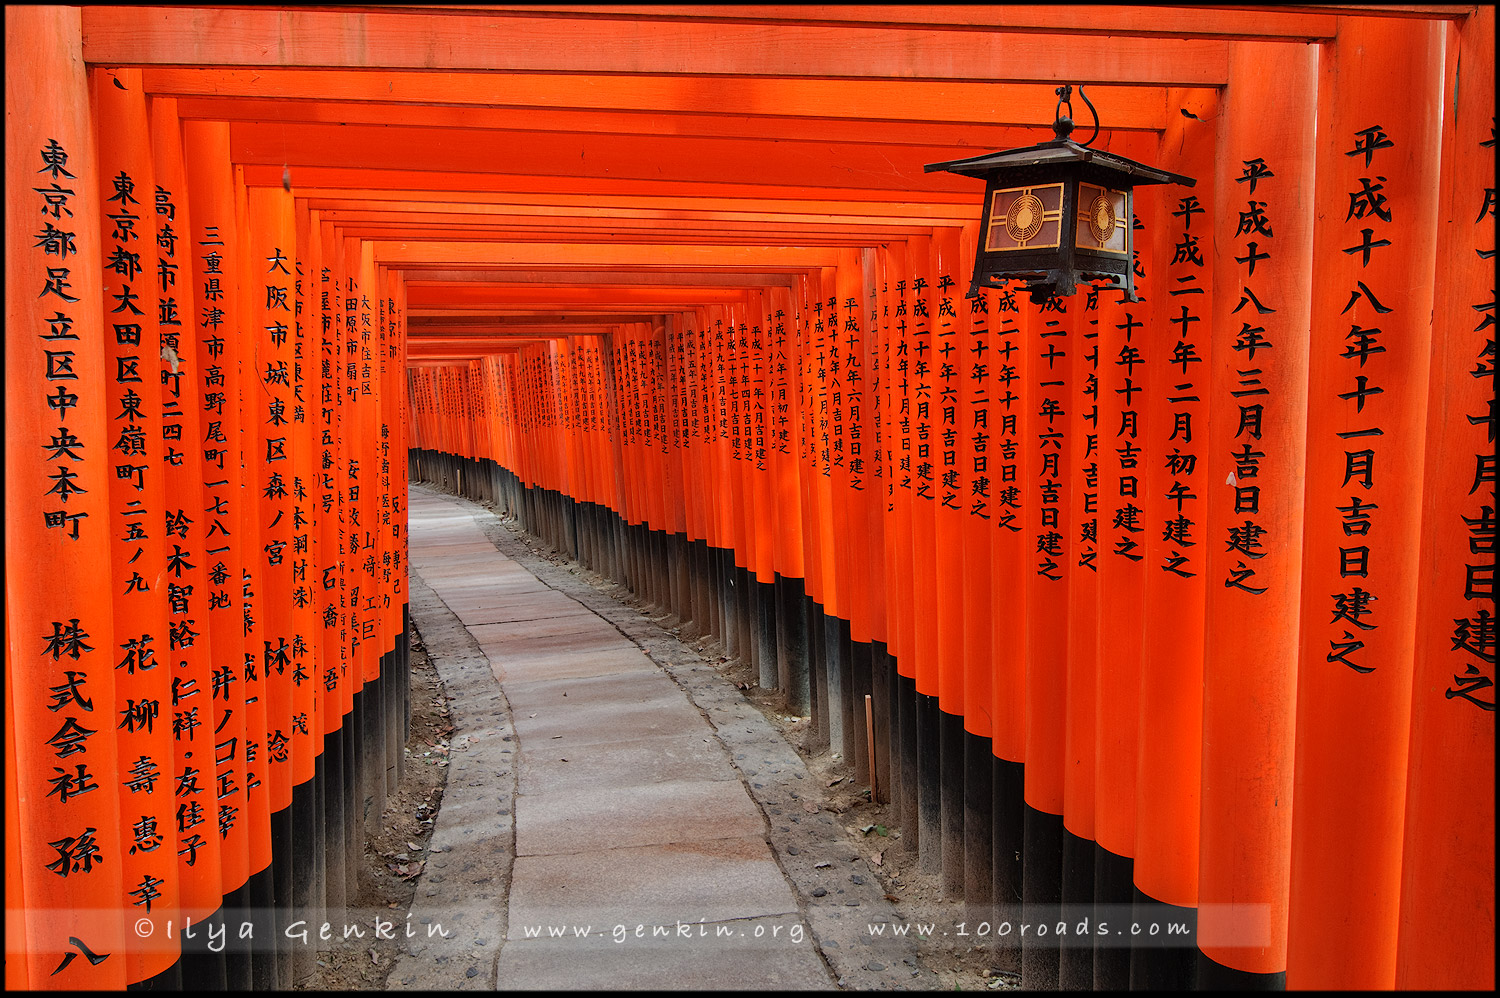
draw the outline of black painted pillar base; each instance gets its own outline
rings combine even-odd
[[[253,938],[255,945],[252,955],[252,988],[257,991],[280,990],[277,971],[278,955],[278,929],[275,916],[274,874],[269,866],[250,877],[248,883]],[[184,965],[184,986],[192,989],[189,973]]]
[[[358,895],[360,884],[361,858],[363,854],[363,825],[360,815],[362,804],[358,791],[358,735],[356,724],[359,713],[357,692],[351,708],[345,716],[340,730],[344,773],[342,788],[342,832],[345,860],[344,866],[346,903]],[[330,844],[336,844],[336,839],[330,835]]]
[[[1092,840],[1080,837],[1065,829],[1063,835],[1062,900],[1066,923],[1070,932],[1086,917],[1083,912],[1092,912],[1094,899],[1094,852],[1097,847]],[[1093,990],[1093,946],[1079,945],[1082,940],[1070,935],[1059,940],[1059,989],[1064,990]]]
[[[326,833],[326,814],[328,789],[327,778],[327,759],[325,754],[320,752],[314,758],[314,774],[311,784],[314,801],[310,834],[314,845],[312,880],[312,906],[320,922],[324,919],[327,903],[327,865],[328,853]]]
[[[126,991],[178,991],[182,989],[181,958],[172,965],[155,975],[140,982],[127,985]],[[235,930],[231,929],[231,941]]]
[[[810,594],[804,594],[805,618],[808,624],[807,639],[807,655],[809,671],[809,696],[814,735],[813,744],[817,750],[831,749],[831,728],[828,709],[829,699],[825,627],[826,619],[821,606]]]
[[[993,789],[992,744],[990,739],[964,730],[963,736],[964,805],[963,810],[964,862],[964,895],[970,918],[987,920],[993,917],[993,820],[992,807]]]
[[[916,692],[914,678],[902,675],[897,671],[895,699],[898,703],[898,721],[896,763],[893,769],[900,769],[897,784],[900,789],[900,799],[896,802],[898,819],[909,838],[909,848],[920,850],[922,830],[919,815],[920,794],[918,724],[919,696]]]
[[[721,548],[716,550],[718,569],[717,576],[720,594],[722,629],[719,636],[724,655],[731,659],[738,658],[740,654],[737,591],[734,578],[735,570],[732,552]]]
[[[184,919],[177,935],[181,945],[180,967],[183,988],[190,990],[224,990],[227,982],[226,961],[230,933],[225,918],[223,906],[202,919],[193,919],[190,927]],[[237,924],[232,935],[238,935]]]
[[[285,930],[296,917],[292,908],[293,890],[293,832],[292,809],[290,805],[270,815],[274,903],[276,907],[277,979],[281,990],[292,989],[294,973],[292,943],[285,935]]]
[[[266,940],[240,939],[242,925],[251,921],[251,900],[249,886],[245,884],[225,894],[223,908],[230,931],[225,961],[226,989],[232,991],[249,990],[253,985],[252,954],[257,945],[266,945]],[[177,987],[181,988],[181,968],[180,961],[175,967]]]
[[[316,784],[314,779],[293,787],[291,804],[287,816],[290,845],[285,865],[288,871],[288,889],[286,909],[293,920],[320,921],[322,899],[313,897],[316,884],[316,862],[319,851],[316,815]],[[316,954],[311,946],[293,945],[291,965],[294,983],[301,984],[310,979],[316,970]]]
[[[847,671],[845,724],[846,738],[846,761],[853,761],[856,783],[870,786],[869,750],[865,712],[865,695],[871,692],[872,648],[868,642],[853,641],[851,636]]]
[[[697,633],[701,638],[712,634],[711,586],[707,566],[707,544],[702,538],[689,542],[688,552],[690,616]]]
[[[1238,970],[1221,964],[1199,951],[1196,958],[1197,976],[1196,986],[1200,990],[1229,991],[1285,991],[1285,971],[1270,974],[1256,973]]]
[[[993,958],[997,969],[1017,974],[1021,973],[1021,943],[1019,933],[1023,895],[1024,821],[1026,809],[1024,801],[1024,765],[995,757],[992,761],[992,883],[997,925],[1010,923],[1012,933],[997,936]]]
[[[774,583],[759,582],[751,573],[750,578],[754,593],[755,611],[754,617],[760,686],[765,689],[783,689],[780,679],[777,640],[776,588]]]
[[[1032,925],[1043,924],[1055,925],[1061,918],[1061,885],[1064,829],[1061,816],[1040,811],[1027,804],[1024,809],[1023,921]],[[1022,939],[1022,988],[1029,990],[1057,990],[1059,986],[1059,951],[1055,935],[1040,937],[1030,934]]]
[[[940,804],[942,871],[942,886],[945,899],[962,901],[965,896],[965,750],[962,717],[939,709],[938,728],[940,763]]]
[[[758,646],[754,639],[754,628],[753,616],[754,610],[752,592],[753,578],[750,572],[732,562],[733,555],[731,552],[732,578],[735,606],[736,639],[737,658],[744,664],[754,669],[758,662]]]
[[[923,872],[938,876],[943,873],[943,838],[941,796],[941,741],[939,729],[938,697],[917,692],[916,697],[916,752],[918,803],[919,865]]]
[[[824,612],[823,617],[824,668],[827,692],[826,709],[830,749],[848,764],[846,723],[848,706],[847,667],[841,635],[841,621],[835,616]]]
[[[893,819],[903,830],[903,835],[908,838],[908,848],[914,851],[917,845],[915,823],[906,821],[906,802],[909,791],[904,775],[904,770],[907,747],[903,725],[908,714],[907,692],[897,668],[897,659],[888,651],[886,655],[886,679],[889,701],[888,726],[889,745],[888,766],[883,790],[891,807]]]
[[[1094,848],[1094,901],[1098,911],[1096,918],[1105,919],[1104,911],[1123,912],[1133,901],[1133,859],[1119,855],[1095,843]],[[1128,946],[1110,945],[1095,947],[1093,955],[1093,989],[1115,991],[1130,989],[1130,951]]]
[[[690,543],[685,532],[673,535],[672,572],[674,583],[674,609],[681,624],[686,624],[693,619],[689,557]]]
[[[879,800],[887,802],[892,801],[892,737],[895,703],[893,696],[894,662],[884,641],[873,641],[871,645],[871,665],[869,691],[871,696],[874,727],[875,773],[873,782],[878,791]]]
[[[1228,970],[1202,956],[1196,945],[1171,947],[1149,945],[1149,937],[1133,941],[1130,956],[1130,990],[1152,990],[1237,989],[1245,986],[1229,982],[1210,985],[1201,974],[1212,980],[1219,976],[1210,968],[1206,970],[1200,961],[1204,960],[1223,970]],[[1186,924],[1191,929],[1188,938],[1196,939],[1198,909],[1156,901],[1133,886],[1134,916],[1132,921],[1145,925],[1155,922],[1166,923],[1175,922]],[[1276,985],[1266,984],[1263,989],[1274,990]],[[1239,973],[1230,971],[1230,978]]]
[[[784,691],[791,711],[799,716],[809,716],[811,712],[810,681],[806,605],[803,580],[778,575],[775,583],[776,599],[777,665],[779,687]]]
[[[344,742],[343,731],[326,732],[323,759],[325,768],[324,825],[323,835],[326,851],[326,866],[325,909],[328,921],[334,924],[343,924],[348,895],[346,862],[348,858],[344,845],[346,815],[344,809],[344,786],[349,777],[344,755]]]

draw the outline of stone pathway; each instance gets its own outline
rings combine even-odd
[[[416,486],[410,496],[411,614],[447,688],[454,722],[448,784],[407,930],[411,948],[389,975],[390,988],[491,989],[625,988],[783,989],[927,987],[905,941],[870,940],[867,922],[896,920],[873,878],[827,814],[799,802],[812,789],[799,757],[753,707],[700,656],[634,610],[600,594],[567,568],[535,559],[486,508]],[[447,937],[426,938],[438,924]]]

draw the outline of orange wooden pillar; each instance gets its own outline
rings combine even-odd
[[[978,231],[977,221],[961,228],[960,253],[952,287],[945,293],[961,334],[953,358],[959,389],[955,434],[954,501],[962,513],[960,529],[964,586],[962,596],[964,686],[963,709],[965,794],[965,900],[972,905],[990,906],[994,900],[994,812],[996,767],[994,763],[994,661],[992,655],[993,610],[991,537],[997,465],[992,467],[996,452],[992,420],[993,359],[987,295],[981,293],[967,298],[964,275],[972,272]],[[982,907],[975,913],[987,917],[992,910]],[[946,317],[940,305],[940,321]]]
[[[695,486],[692,490],[697,527],[693,556],[695,601],[700,633],[710,635],[718,632],[720,608],[713,570],[717,529],[715,498],[709,486],[714,465],[714,442],[717,436],[716,407],[716,376],[712,346],[712,321],[707,309],[701,307],[693,310],[689,334],[690,352],[689,366],[694,385],[692,404],[694,423],[690,430],[691,470]]]
[[[196,553],[183,548],[184,515],[167,511],[167,465],[163,458],[163,386],[158,374],[162,349],[155,292],[159,273],[154,205],[155,184],[145,100],[138,73],[94,71],[92,82],[98,124],[100,196],[104,211],[102,258],[106,323],[102,331],[109,367],[107,395],[114,423],[111,429],[110,530],[113,541],[110,566],[118,654],[115,711],[125,724],[116,732],[121,759],[151,758],[161,763],[162,778],[186,776],[188,786],[203,791],[202,767],[191,763],[203,741],[197,700],[182,707],[182,690],[197,693],[201,657],[194,650],[198,633],[185,615],[168,615],[168,588],[178,597],[174,609],[188,610],[183,577],[202,562]],[[192,981],[203,981],[201,953],[185,955],[179,942],[167,939],[167,921],[185,915],[201,921],[218,907],[216,841],[200,834],[213,826],[197,794],[135,794],[121,789],[122,827],[135,830],[123,866],[128,885],[159,876],[164,863],[177,867],[163,886],[164,910],[152,913],[147,934],[131,933],[131,984],[157,976],[186,955]],[[197,867],[198,851],[208,844],[203,866]]]
[[[803,273],[794,278],[793,301],[799,397],[799,502],[802,515],[806,593],[809,603],[810,688],[818,741],[823,744],[841,743],[842,717],[837,704],[830,704],[826,631],[828,619],[825,588],[825,533],[820,521],[819,406],[825,394],[817,375],[817,341],[822,331],[815,328],[812,300],[819,293],[813,273]]]
[[[179,775],[187,781],[177,788],[179,804],[187,803],[184,819],[197,801],[202,823],[179,842],[179,859],[183,864],[183,914],[202,921],[210,917],[232,926],[224,907],[223,847],[226,827],[236,820],[235,800],[239,786],[226,757],[231,746],[215,728],[224,717],[215,700],[229,667],[216,669],[209,613],[210,583],[210,524],[201,500],[204,482],[217,480],[218,469],[203,466],[202,374],[198,360],[189,199],[175,101],[155,99],[150,106],[150,127],[155,171],[153,199],[158,262],[156,293],[161,342],[156,367],[162,394],[163,467],[166,491],[167,599],[174,720],[181,719],[186,751],[193,769]],[[231,958],[226,948],[222,954],[207,953],[205,981],[214,986],[220,979],[230,986],[229,967],[244,968],[243,948]],[[247,973],[237,979],[248,986]]]
[[[1018,921],[1023,890],[1025,769],[1029,723],[1027,713],[1028,581],[1037,539],[1028,529],[1028,517],[1038,504],[1034,489],[1037,461],[1028,408],[1035,391],[1029,387],[1036,364],[1020,311],[1022,297],[1010,287],[1004,291],[984,293],[991,326],[991,456],[985,467],[993,470],[992,489],[994,501],[989,544],[991,563],[991,624],[993,751],[996,758],[992,780],[993,880],[997,923]],[[1017,974],[1021,969],[1019,935],[997,938],[997,959],[1001,968]]]
[[[1417,589],[1414,677],[1394,987],[1494,989],[1494,956],[1495,514],[1495,434],[1494,9],[1481,6],[1460,25],[1447,25],[1444,93],[1453,95],[1441,127],[1442,168],[1435,263],[1433,335]]]
[[[205,622],[209,647],[218,651],[211,666],[216,779],[239,790],[226,795],[217,808],[222,888],[227,916],[237,923],[251,916],[250,877],[269,862],[268,828],[251,817],[268,812],[255,801],[249,743],[254,730],[247,722],[247,691],[251,674],[241,653],[245,627],[243,506],[250,501],[243,483],[241,440],[241,336],[234,335],[239,314],[238,245],[227,125],[190,121],[182,123],[183,185],[191,220],[182,227],[187,257],[179,274],[191,279],[192,352],[180,349],[196,373],[201,434],[195,443],[203,476],[197,487],[204,522]],[[226,958],[226,982],[244,983],[249,977],[250,954],[269,945],[263,936],[231,951]]]
[[[840,249],[831,285],[824,284],[829,355],[830,421],[829,457],[836,558],[839,562],[840,578],[838,615],[848,630],[848,646],[840,651],[847,656],[840,664],[844,711],[845,758],[852,762],[856,778],[868,785],[871,778],[864,696],[871,692],[874,634],[871,628],[868,590],[877,581],[870,577],[870,538],[868,534],[863,470],[855,471],[852,450],[861,441],[865,387],[864,331],[861,325],[864,278],[862,257],[858,250]]]
[[[687,373],[689,329],[687,312],[679,312],[665,316],[664,338],[666,435],[665,460],[672,498],[669,507],[669,522],[666,527],[667,561],[664,565],[673,613],[684,624],[692,618],[691,586],[689,568],[690,519],[697,482],[691,477],[689,462],[689,437],[691,384]]]
[[[317,479],[322,446],[320,412],[325,381],[322,363],[321,240],[317,235],[318,221],[303,199],[295,200],[293,291],[295,295],[293,330],[292,400],[290,415],[293,493],[291,545],[287,554],[291,561],[293,645],[293,835],[300,844],[294,854],[294,901],[300,919],[323,919],[327,897],[328,813],[327,805],[329,696],[323,663],[324,630],[319,612],[321,496]],[[314,948],[302,945],[293,953],[298,981],[310,974],[316,956]]]
[[[882,307],[881,326],[887,343],[884,375],[889,387],[889,400],[884,416],[887,459],[886,590],[887,612],[896,662],[897,739],[899,743],[902,826],[916,832],[919,855],[926,869],[939,863],[940,833],[924,819],[918,717],[929,687],[918,688],[913,510],[915,503],[913,464],[914,353],[910,309],[911,279],[908,265],[913,249],[905,243],[895,242],[882,247],[879,252]]]
[[[383,654],[387,646],[381,633],[380,590],[374,554],[374,535],[378,525],[378,464],[376,449],[379,426],[379,400],[375,392],[373,295],[377,294],[372,244],[347,236],[343,239],[345,269],[345,358],[352,365],[353,441],[344,482],[351,500],[351,532],[346,569],[352,574],[357,590],[350,593],[351,633],[360,667],[362,705],[359,709],[361,784],[365,798],[374,800],[372,810],[384,807],[386,779],[384,717],[381,707]],[[465,457],[472,453],[471,443],[460,451]]]
[[[114,731],[116,646],[112,604],[114,580],[100,568],[110,562],[112,540],[109,494],[114,420],[106,399],[113,366],[97,336],[103,325],[99,176],[79,39],[79,12],[64,7],[33,7],[6,11],[6,534],[7,739],[16,756],[7,763],[7,801],[24,819],[7,825],[19,838],[6,852],[20,864],[6,869],[26,907],[6,919],[7,979],[34,988],[122,988],[129,974],[125,924],[134,901],[153,901],[122,881],[127,844],[123,841]],[[169,794],[169,760],[157,757],[157,793]],[[8,886],[7,904],[18,899]]]
[[[299,207],[296,233],[302,272],[300,276],[302,312],[299,322],[305,380],[303,445],[298,454],[308,512],[299,588],[306,589],[308,620],[303,624],[310,632],[306,669],[313,677],[315,710],[314,747],[320,751],[313,770],[319,796],[316,837],[323,853],[315,870],[314,902],[331,922],[342,917],[348,894],[348,856],[344,847],[345,822],[343,785],[351,764],[345,757],[344,678],[338,636],[338,505],[333,476],[338,436],[338,415],[343,401],[339,392],[331,269],[321,212]]]
[[[736,645],[738,657],[753,668],[758,657],[754,618],[753,577],[757,529],[753,495],[753,431],[749,397],[753,351],[750,336],[750,308],[741,300],[730,307],[730,340],[732,345],[731,406],[731,471],[729,479],[734,523],[734,571],[733,586],[736,610]]]
[[[270,810],[272,850],[271,865],[279,927],[292,921],[292,757],[294,740],[300,738],[293,708],[294,649],[292,558],[294,475],[292,417],[292,394],[295,291],[294,287],[295,235],[292,195],[285,189],[253,187],[247,190],[247,226],[242,235],[245,280],[240,303],[248,329],[245,459],[253,477],[260,527],[245,560],[254,565],[259,633],[254,649],[264,685],[265,716],[263,780]],[[284,985],[292,981],[289,946],[280,950],[277,968],[278,980]]]
[[[1144,593],[1148,578],[1142,546],[1147,528],[1115,513],[1140,499],[1140,472],[1145,467],[1141,388],[1145,373],[1135,354],[1148,344],[1146,314],[1154,295],[1155,267],[1145,241],[1152,227],[1141,218],[1150,214],[1141,194],[1151,188],[1137,188],[1134,201],[1137,255],[1136,292],[1146,301],[1127,303],[1119,293],[1102,292],[1089,328],[1096,335],[1091,348],[1096,351],[1096,452],[1093,458],[1098,481],[1093,519],[1093,562],[1097,571],[1097,646],[1099,658],[1094,691],[1094,807],[1092,893],[1098,919],[1107,920],[1105,905],[1128,905],[1131,901],[1131,865],[1135,844],[1140,681],[1145,628]],[[1129,946],[1098,946],[1091,953],[1088,986],[1120,989],[1129,985]]]
[[[1427,386],[1433,306],[1430,264],[1435,249],[1442,80],[1443,24],[1348,18],[1320,66],[1317,203],[1320,209],[1313,250],[1314,291],[1310,353],[1301,659],[1298,670],[1297,737],[1286,982],[1292,988],[1394,986],[1416,611],[1421,493],[1402,470],[1421,467],[1429,400]],[[1379,84],[1394,77],[1404,82],[1393,92]]]
[[[1063,749],[1063,849],[1060,896],[1065,905],[1090,906],[1094,896],[1094,842],[1096,834],[1096,738],[1100,660],[1100,609],[1098,519],[1100,480],[1099,360],[1101,315],[1113,310],[1114,302],[1101,307],[1101,292],[1082,287],[1066,306],[1073,321],[1075,360],[1071,407],[1074,481],[1064,514],[1065,531],[1071,535],[1073,575],[1068,594],[1068,644]],[[1062,950],[1059,961],[1059,985],[1068,989],[1092,987],[1093,961],[1089,947],[1073,945]]]
[[[944,829],[942,783],[942,729],[939,614],[936,517],[936,463],[934,439],[936,388],[933,365],[933,286],[937,279],[935,238],[917,237],[907,243],[906,267],[897,280],[897,314],[908,342],[909,450],[905,452],[908,464],[901,477],[910,480],[911,502],[910,554],[912,622],[912,663],[916,698],[915,713],[918,802],[918,842],[922,868],[943,877],[946,890],[952,891],[955,871],[948,863],[952,821]]]
[[[314,237],[320,243],[320,264],[317,279],[323,357],[328,361],[328,376],[320,395],[317,493],[321,515],[318,582],[320,624],[324,630],[320,656],[325,674],[332,673],[335,683],[330,690],[329,744],[337,743],[339,778],[335,793],[330,793],[325,838],[332,856],[343,839],[342,862],[329,868],[326,898],[331,914],[338,914],[357,889],[357,879],[358,819],[359,726],[354,708],[361,683],[350,635],[350,504],[346,473],[349,456],[349,423],[353,419],[345,333],[343,243],[332,225],[320,218]],[[436,373],[429,369],[430,431],[435,451],[442,449],[443,441],[436,398]]]
[[[858,715],[864,717],[864,696],[870,696],[873,755],[872,785],[878,800],[895,802],[893,767],[898,761],[894,722],[897,716],[894,682],[896,677],[886,587],[887,522],[883,449],[886,389],[883,366],[885,334],[881,328],[880,307],[881,272],[875,247],[862,247],[858,254],[857,279],[843,301],[856,328],[845,332],[846,364],[850,401],[850,418],[848,452],[852,514],[861,545],[862,571],[859,617],[869,641],[869,665],[855,704]],[[871,756],[868,744],[863,753]]]
[[[1077,566],[1075,531],[1068,518],[1083,441],[1077,440],[1074,413],[1082,401],[1075,383],[1086,378],[1083,318],[1077,310],[1079,298],[1021,304],[1032,375],[1024,395],[1024,442],[1037,470],[1028,491],[1026,582],[1026,743],[1023,902],[1038,920],[1055,922],[1060,911],[1063,854],[1064,770],[1068,665],[1070,589]],[[1059,981],[1059,953],[1055,939],[1022,940],[1022,972],[1023,987],[1056,987]]]
[[[746,387],[749,433],[746,450],[752,491],[747,495],[755,547],[749,584],[752,600],[752,645],[763,687],[774,689],[780,687],[777,648],[777,602],[775,556],[780,518],[771,514],[776,483],[773,476],[770,434],[769,390],[771,382],[770,319],[765,291],[757,288],[747,291],[747,311],[750,324],[749,378]],[[667,380],[662,387],[669,396],[671,381]]]
[[[773,480],[773,504],[778,513],[775,540],[775,565],[780,598],[776,606],[778,638],[778,680],[797,714],[812,715],[810,676],[811,654],[806,598],[801,476],[796,451],[800,437],[801,389],[796,348],[795,309],[790,288],[776,286],[769,291],[767,324],[769,380],[768,401],[768,448]]]
[[[927,289],[913,300],[913,320],[926,323],[930,336],[925,382],[930,388],[930,409],[917,414],[927,433],[919,471],[931,496],[934,547],[938,715],[943,881],[945,896],[963,898],[965,881],[964,788],[964,728],[965,692],[963,512],[958,502],[958,411],[960,376],[955,356],[961,354],[961,338],[953,291],[962,278],[959,231],[951,226],[935,230],[931,246],[933,256]]]
[[[914,748],[910,741],[912,696],[908,664],[903,658],[903,609],[897,593],[899,582],[896,564],[899,545],[895,511],[898,498],[898,431],[899,381],[896,369],[899,344],[893,320],[892,263],[889,244],[874,248],[869,272],[873,290],[869,322],[873,338],[872,366],[878,378],[874,437],[877,490],[872,509],[880,524],[881,546],[871,554],[882,565],[880,585],[873,597],[879,603],[884,624],[889,728],[889,770],[886,781],[890,802],[904,827],[915,828],[915,786],[908,781],[907,771],[915,765]]]
[[[1209,550],[1220,543],[1207,522],[1208,497],[1221,481],[1209,478],[1209,420],[1225,418],[1212,410],[1209,379],[1215,267],[1207,252],[1214,219],[1214,125],[1221,105],[1212,93],[1172,90],[1173,98],[1199,117],[1171,120],[1157,146],[1160,166],[1197,179],[1194,188],[1152,187],[1137,190],[1137,214],[1144,219],[1145,303],[1125,307],[1117,348],[1107,352],[1121,405],[1112,434],[1109,563],[1140,565],[1143,627],[1139,683],[1136,788],[1132,826],[1134,899],[1141,920],[1170,919],[1192,924],[1198,899],[1204,607]],[[1128,953],[1131,987],[1187,988],[1195,979],[1196,947],[1169,949],[1147,944]]]
[[[1207,536],[1215,539],[1207,559],[1199,913],[1199,986],[1275,986],[1284,981],[1296,670],[1299,619],[1307,383],[1315,90],[1315,52],[1304,46],[1237,43],[1230,47],[1230,82],[1221,112],[1213,218],[1216,238],[1200,246],[1216,245],[1213,327],[1218,334],[1210,349],[1210,405],[1216,413],[1206,439],[1210,463]],[[1237,225],[1246,201],[1259,202],[1275,235],[1269,237]],[[1233,541],[1253,534],[1260,545],[1255,559]],[[1248,446],[1255,473],[1249,476],[1237,457]],[[1275,105],[1282,112],[1269,120],[1262,109]],[[1251,311],[1255,300],[1274,312]]]
[[[656,354],[655,367],[658,432],[656,447],[662,483],[660,519],[656,558],[663,607],[681,620],[685,609],[681,604],[683,584],[678,572],[682,553],[681,542],[685,535],[685,485],[682,468],[681,411],[681,390],[675,376],[680,358],[680,331],[677,317],[665,314],[654,323],[653,338]]]
[[[230,397],[238,406],[239,443],[244,501],[239,505],[243,676],[246,715],[245,774],[246,801],[251,825],[250,899],[255,916],[254,935],[269,942],[252,953],[252,985],[262,989],[281,985],[279,965],[289,957],[289,950],[277,942],[275,858],[280,837],[274,818],[276,807],[270,776],[270,686],[265,667],[264,525],[269,521],[262,517],[263,477],[254,461],[265,404],[259,385],[264,369],[257,369],[258,345],[248,330],[255,329],[256,295],[264,296],[257,267],[266,261],[253,259],[248,192],[241,167],[234,166],[232,187],[233,211],[231,227],[220,230],[239,290],[236,312],[228,316],[226,338],[236,340],[236,389]]]
[[[882,338],[879,324],[877,251],[871,246],[859,250],[858,280],[844,304],[858,322],[858,341],[846,363],[850,387],[851,415],[849,450],[851,505],[862,546],[863,572],[860,613],[871,642],[869,682],[855,706],[863,714],[863,693],[870,695],[877,799],[891,801],[894,702],[892,685],[895,674],[886,591],[886,529],[883,458],[881,454],[885,388],[882,367]]]
[[[836,547],[831,457],[832,408],[830,378],[834,335],[830,335],[826,299],[835,277],[831,268],[819,268],[808,271],[803,287],[803,321],[805,325],[808,363],[809,476],[807,497],[809,518],[806,534],[815,550],[815,600],[821,607],[823,712],[830,745],[835,752],[846,752],[847,738],[846,729],[851,720],[844,675],[846,661],[844,624],[845,578]]]

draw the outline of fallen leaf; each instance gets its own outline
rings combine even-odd
[[[871,861],[875,866],[880,866],[882,863],[883,852],[878,852],[873,855]]]
[[[816,869],[826,868],[831,866],[831,863],[825,861],[814,864]]]
[[[898,903],[901,901],[901,897],[891,894],[884,895],[885,899],[893,903]]]
[[[826,787],[832,787],[841,782],[846,778],[840,777],[832,780],[826,783]]]
[[[414,842],[408,841],[406,844],[409,849],[415,851],[419,850],[420,846]]]
[[[811,802],[803,801],[802,806],[808,813],[813,814],[817,813],[819,809],[817,805]]]

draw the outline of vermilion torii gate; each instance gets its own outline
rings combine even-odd
[[[536,532],[721,637],[891,799],[949,892],[1004,919],[1054,922],[1090,906],[1186,918],[1195,945],[1164,948],[995,941],[1027,987],[1493,987],[1494,56],[1491,6],[1283,7],[19,7],[7,9],[6,984],[17,987],[288,986],[312,952],[277,944],[285,921],[345,904],[365,811],[398,765],[404,718],[406,461],[417,476],[508,505]],[[1138,303],[1086,292],[1039,307],[1010,292],[964,298],[979,232],[979,185],[922,165],[1046,139],[1060,83],[1085,84],[1104,121],[1096,145],[1198,180],[1137,192]],[[186,918],[252,925],[252,939],[221,952],[167,932]],[[866,693],[877,752],[866,762]]]

